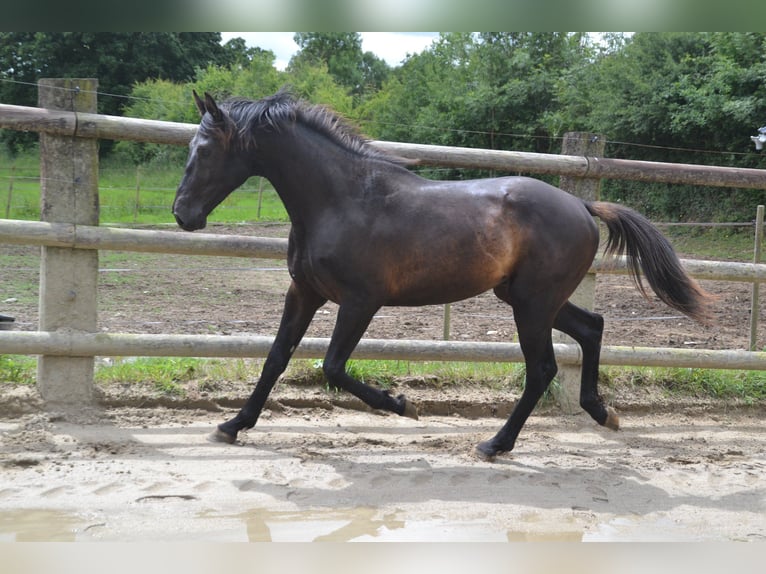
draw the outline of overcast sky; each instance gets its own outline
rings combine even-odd
[[[362,42],[362,50],[372,52],[392,66],[397,66],[410,54],[418,53],[429,47],[434,39],[438,37],[438,32],[361,32]],[[299,46],[293,42],[294,32],[222,32],[222,39],[224,43],[233,38],[240,37],[244,39],[249,47],[258,47],[273,51],[276,56],[275,66],[279,69],[285,69],[292,55],[299,51]]]

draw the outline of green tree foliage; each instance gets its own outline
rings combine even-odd
[[[295,34],[294,39],[302,50],[291,59],[290,68],[302,68],[307,64],[313,66],[324,65],[336,83],[347,88],[355,98],[360,99],[381,89],[383,83],[390,73],[390,69],[386,63],[371,52],[363,52],[361,35],[357,33],[334,32],[326,33],[301,32]]]
[[[747,167],[766,167],[766,155],[755,153],[749,136],[766,123],[766,35],[758,33],[637,33],[631,37],[618,34],[605,35],[598,44],[583,34],[545,33],[442,34],[431,50],[409,58],[358,112],[369,132],[377,138],[425,143],[557,153],[561,136],[567,131],[592,131],[608,137],[607,155],[614,157],[685,163],[701,163]],[[712,220],[751,219],[756,204],[766,202],[766,192],[605,181],[605,198],[624,201],[659,219]],[[484,175],[478,172],[460,171],[461,176]]]
[[[698,151],[748,152],[753,147],[747,136],[766,121],[766,93],[763,89],[766,76],[766,35],[750,33],[637,33],[617,49],[603,52],[592,66],[575,72],[570,83],[561,89],[560,102],[570,122],[578,127],[604,133],[612,139],[646,146],[630,150],[631,156],[643,159],[705,163]],[[740,160],[747,163],[753,159],[744,157]],[[712,157],[717,163],[722,159],[717,155]]]
[[[197,123],[199,119],[199,114],[193,102],[188,85],[164,80],[156,79],[136,84],[131,93],[130,105],[125,109],[125,116],[146,119],[157,119],[185,123]],[[130,158],[131,161],[137,165],[145,164],[157,159],[171,158],[178,161],[186,154],[186,150],[165,145],[140,142],[120,141],[115,145],[115,151]]]
[[[230,64],[239,53],[234,45],[227,49],[220,44],[221,33],[186,33],[164,32],[137,33],[93,32],[1,32],[0,37],[0,81],[0,97],[0,101],[20,105],[36,105],[37,95],[34,85],[42,77],[85,77],[98,79],[100,92],[117,96],[128,96],[136,83],[150,78],[181,82],[194,79],[197,68],[213,63],[224,65]],[[100,113],[120,115],[127,101],[120,97],[99,97]],[[3,133],[10,147],[20,147],[31,140],[18,132]]]
[[[556,150],[557,137],[564,126],[556,115],[558,82],[564,70],[582,65],[591,53],[582,34],[548,33],[450,33],[441,35],[430,50],[409,58],[392,76],[379,93],[362,107],[362,114],[375,136],[384,139],[483,148],[550,152]]]
[[[313,64],[307,61],[293,64],[288,72],[280,72],[274,66],[275,56],[272,51],[256,50],[238,50],[239,56],[233,65],[227,66],[210,65],[203,69],[198,69],[196,80],[181,84],[165,80],[149,80],[136,84],[131,95],[131,102],[124,112],[132,117],[191,123],[199,123],[199,114],[191,96],[194,89],[200,94],[208,92],[220,101],[233,96],[258,99],[274,93],[282,87],[287,87],[299,97],[317,103],[328,105],[340,113],[349,115],[353,114],[353,99],[344,87],[337,84],[324,64]],[[120,142],[117,147],[118,151],[137,163],[163,161],[171,155],[176,161],[185,156],[187,150],[160,145],[135,142]]]
[[[738,167],[766,167],[766,158],[754,152],[749,136],[766,123],[766,35],[753,33],[637,33],[629,40],[603,52],[592,66],[575,72],[571,83],[562,87],[560,95],[563,113],[575,128],[606,134],[611,141],[626,142],[630,145],[610,145],[607,150],[610,156],[653,161],[726,165]],[[605,191],[608,198],[626,202],[657,218],[678,220],[751,219],[757,204],[766,201],[766,192],[640,184],[633,182],[606,182]]]
[[[364,53],[359,33],[297,33],[294,38],[301,48],[284,72],[274,68],[274,53],[248,46],[238,37],[221,46],[219,34],[131,33],[0,33],[0,81],[0,97],[1,102],[34,106],[36,91],[32,83],[42,76],[98,76],[100,91],[132,98],[99,97],[101,112],[194,123],[199,119],[191,97],[192,88],[222,98],[235,95],[259,99],[287,84],[301,98],[327,105],[359,122],[368,136],[395,141],[556,153],[565,131],[590,131],[606,135],[608,157],[766,168],[766,152],[756,153],[749,136],[766,123],[766,33],[670,33],[602,34],[597,41],[583,33],[507,33],[443,33],[431,47],[392,69],[371,53]],[[714,189],[606,181],[604,197],[633,205],[657,219],[751,219],[756,203],[766,203],[766,191]],[[162,147],[125,143],[118,148],[140,162],[163,156]],[[438,173],[444,177],[473,177],[487,173],[464,170]],[[17,132],[3,132],[5,139],[18,137]]]

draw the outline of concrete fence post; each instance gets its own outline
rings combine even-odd
[[[98,140],[67,135],[40,133],[41,190],[41,220],[45,222],[96,226],[99,221],[98,183]],[[97,331],[97,301],[98,251],[43,246],[41,254],[39,320],[39,330],[43,332],[70,331],[87,333]],[[44,401],[54,404],[88,404],[94,401],[93,379],[94,357],[43,356],[38,358],[37,381],[38,389]],[[96,113],[97,79],[41,79],[38,84],[38,105],[42,108],[75,112]]]
[[[554,395],[562,411],[568,414],[580,412],[579,398],[581,370],[578,366],[564,365],[559,368],[558,375],[558,386],[554,387]],[[597,134],[578,132],[569,132],[564,135],[562,147],[562,154],[592,158],[603,157],[605,146],[605,137]],[[582,199],[589,201],[597,201],[600,197],[601,179],[561,176],[559,183],[560,188]],[[586,309],[593,310],[595,302],[596,273],[588,273],[570,299],[572,303]],[[565,343],[574,343],[569,337],[557,331],[554,335],[554,342]]]

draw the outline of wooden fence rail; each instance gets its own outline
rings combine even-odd
[[[0,331],[0,353],[72,357],[114,356],[195,357],[265,357],[273,341],[270,336],[140,334],[56,332],[16,332]],[[520,344],[486,342],[362,339],[352,355],[354,359],[430,361],[509,362],[524,362]],[[602,348],[601,364],[606,365],[762,370],[766,370],[766,352],[609,346]],[[330,339],[306,337],[292,355],[297,358],[323,358]],[[572,344],[554,344],[557,361],[564,365],[579,365],[582,360],[579,346]]]
[[[41,132],[42,209],[42,222],[0,220],[0,243],[40,245],[43,251],[41,267],[41,319],[39,332],[0,332],[0,353],[39,355],[38,388],[46,401],[86,403],[92,396],[92,376],[94,356],[191,356],[258,357],[267,354],[272,337],[187,335],[107,334],[94,332],[91,310],[95,309],[97,265],[87,254],[97,254],[100,249],[281,259],[286,255],[286,240],[266,238],[107,228],[97,226],[97,185],[93,186],[92,175],[97,172],[97,156],[93,146],[79,145],[94,139],[130,140],[186,146],[198,125],[95,115],[95,101],[85,94],[96,94],[96,80],[64,80],[40,80],[40,108],[0,104],[0,128]],[[607,178],[766,190],[766,170],[635,161],[570,155],[553,155],[491,150],[480,150],[376,141],[372,145],[425,165],[490,169],[514,173],[549,174],[588,179]],[[520,346],[508,343],[384,340],[363,340],[354,354],[354,358],[477,361],[522,361]],[[602,352],[602,364],[766,370],[766,352],[620,347],[605,347]],[[757,282],[766,281],[766,264],[685,260],[684,265],[691,274],[703,279]],[[296,352],[297,357],[322,357],[329,341],[325,339],[305,339]],[[580,364],[580,350],[576,345],[555,344],[557,358],[563,365]],[[624,259],[613,265],[597,260],[592,271],[600,273],[625,273]],[[47,172],[70,174],[72,181],[61,183],[67,176],[50,177]],[[67,92],[66,99],[55,96]]]
[[[0,219],[0,243],[33,245],[93,250],[108,250],[212,256],[223,256],[268,259],[285,259],[287,254],[287,239],[204,233],[188,233],[176,231],[146,230]],[[688,272],[699,279],[754,283],[766,282],[766,264],[682,259],[682,263]],[[626,259],[622,257],[613,259],[596,259],[590,272],[602,274],[628,274]]]
[[[418,162],[422,165],[429,165],[460,168],[475,168],[500,171],[560,175],[585,178],[623,179],[641,181],[755,189],[766,189],[766,171],[754,169],[589,157],[495,150],[489,150],[381,141],[375,141],[371,144],[378,148]],[[42,132],[65,137],[71,137],[124,140],[181,145],[187,145],[197,129],[197,124],[189,124],[82,113],[0,104],[0,128]]]

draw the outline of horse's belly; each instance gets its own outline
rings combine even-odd
[[[416,276],[400,276],[395,284],[389,283],[388,296],[385,304],[392,306],[416,306],[449,303],[466,299],[479,295],[493,288],[502,282],[506,276],[502,273],[488,270],[480,275],[457,272],[443,275],[438,273],[430,275],[413,274]]]

